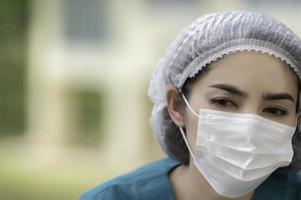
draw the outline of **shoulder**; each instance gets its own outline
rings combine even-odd
[[[297,172],[277,173],[274,173],[264,182],[256,189],[254,196],[252,199],[253,200],[269,199],[282,200],[299,199],[301,194],[301,171]]]
[[[179,164],[178,162],[170,158],[166,158],[145,165],[133,171],[110,180],[103,183],[99,185],[85,193],[80,197],[80,200],[85,200],[108,199],[139,199],[139,196],[148,195],[163,195],[162,192],[166,192],[169,188],[169,184],[167,175],[170,170]]]

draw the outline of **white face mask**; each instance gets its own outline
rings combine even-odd
[[[184,100],[191,111],[199,118],[198,123],[196,144],[193,153],[190,148],[182,128],[180,127],[181,133],[193,159],[194,164],[215,191],[221,195],[230,198],[234,198],[242,196],[254,190],[277,168],[289,165],[293,156],[292,141],[292,137],[295,131],[294,127],[275,122],[254,114],[246,114],[234,113],[205,109],[200,109],[199,116],[195,113],[184,96]]]

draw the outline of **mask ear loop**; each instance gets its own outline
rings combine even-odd
[[[199,115],[193,110],[185,96],[181,90],[180,88],[179,91],[185,103],[193,114],[197,117],[199,118]]]
[[[195,159],[195,158],[194,154],[191,149],[186,138],[184,131],[182,127],[177,127],[179,128],[183,138],[188,149],[193,159],[194,161]]]
[[[191,149],[188,143],[186,136],[182,127],[178,127],[180,130],[181,134],[188,149],[193,159],[194,161],[195,159],[195,158],[194,154]],[[193,114],[197,117],[199,117],[199,116],[192,108],[187,100],[185,96],[182,92],[180,88],[179,91],[185,103]]]

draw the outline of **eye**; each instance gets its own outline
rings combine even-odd
[[[267,108],[262,111],[265,112],[273,116],[277,116],[275,117],[287,115],[289,113],[284,109],[276,107],[269,107],[271,108]]]
[[[232,101],[224,98],[212,98],[214,99],[210,99],[210,102],[215,105],[223,108],[238,108],[238,105]]]

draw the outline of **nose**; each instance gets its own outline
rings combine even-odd
[[[262,115],[262,113],[260,109],[260,106],[255,103],[251,103],[244,105],[240,112],[242,113],[251,114]]]

